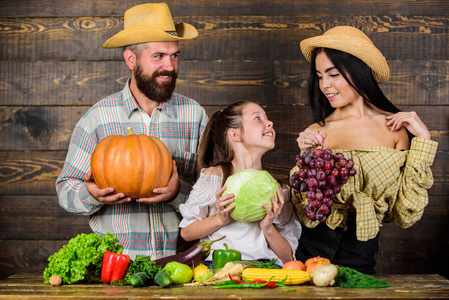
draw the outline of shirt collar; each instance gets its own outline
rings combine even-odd
[[[174,116],[174,107],[173,103],[174,93],[173,93],[170,99],[166,102],[161,103],[156,109],[157,109],[163,112],[169,116]]]
[[[130,77],[127,81],[125,86],[123,90],[123,98],[126,109],[126,114],[129,118],[132,112],[135,110],[139,109],[137,102],[132,95],[131,91],[129,87],[130,82],[131,78]],[[163,112],[169,116],[174,116],[174,107],[173,100],[176,96],[176,93],[173,93],[171,97],[172,98],[167,101],[168,102],[160,103],[156,109]]]
[[[134,110],[140,109],[137,103],[133,97],[129,87],[129,84],[131,79],[130,77],[127,81],[125,86],[123,90],[123,99],[125,106],[126,114],[129,119],[131,114]]]

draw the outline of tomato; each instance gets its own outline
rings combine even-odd
[[[293,270],[300,270],[305,271],[305,266],[301,261],[297,260],[295,261],[290,261],[284,264],[282,268],[282,269]]]
[[[306,261],[305,266],[307,272],[313,274],[318,267],[325,264],[329,264],[331,263],[329,259],[318,256],[309,259]]]
[[[188,265],[177,262],[170,262],[168,263],[167,263],[163,270],[167,273],[174,284],[183,284],[187,283],[191,281],[193,277],[193,273],[192,269]]]

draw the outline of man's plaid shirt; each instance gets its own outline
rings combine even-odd
[[[63,170],[56,182],[56,186],[60,205],[68,211],[81,215],[88,215],[93,232],[102,235],[109,231],[116,236],[124,247],[124,252],[134,257],[138,254],[148,255],[153,259],[175,254],[177,241],[179,220],[177,212],[179,205],[187,199],[192,184],[196,179],[196,161],[198,148],[202,134],[208,120],[205,110],[195,101],[179,94],[173,93],[172,98],[168,101],[159,105],[150,116],[139,108],[131,93],[128,81],[123,90],[104,99],[93,105],[77,124],[73,132]],[[134,201],[127,203],[115,205],[104,205],[89,194],[83,180],[84,174],[90,170],[90,157],[97,144],[104,138],[111,135],[127,135],[127,127],[132,127],[133,133],[150,135],[159,138],[167,147],[176,163],[179,176],[181,180],[181,190],[176,199],[169,203],[160,203],[152,205],[141,204]]]

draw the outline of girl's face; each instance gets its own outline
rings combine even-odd
[[[329,101],[331,106],[335,108],[340,108],[352,103],[357,100],[359,101],[363,99],[353,88],[345,79],[342,75],[337,69],[332,62],[327,56],[325,52],[320,52],[316,57],[316,72],[319,79],[319,84],[321,92],[324,94]]]
[[[273,122],[268,119],[264,110],[258,105],[254,103],[250,103],[243,108],[241,138],[246,147],[259,147],[264,149],[269,150],[273,149],[275,145],[275,131],[273,127]]]

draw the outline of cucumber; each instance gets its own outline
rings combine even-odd
[[[129,281],[130,285],[135,286],[133,287],[149,286],[151,283],[152,285],[152,278],[145,272],[137,272],[130,276]]]
[[[172,284],[172,282],[169,276],[165,271],[161,270],[156,274],[154,278],[154,282],[158,285],[164,288],[166,287],[170,287]]]

